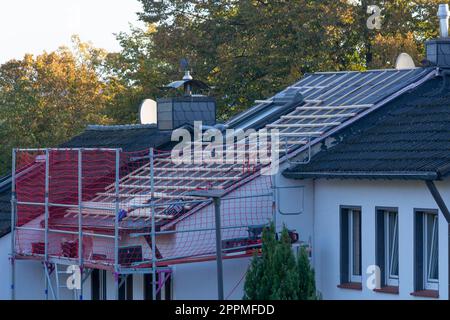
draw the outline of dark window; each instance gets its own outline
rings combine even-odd
[[[107,300],[107,291],[106,282],[107,284],[106,277],[106,271],[102,270],[94,269],[91,274],[91,290],[92,300]]]
[[[133,276],[131,275],[121,275],[119,279],[119,300],[133,300]]]
[[[398,286],[399,284],[399,238],[398,213],[396,209],[377,209],[376,216],[376,262],[381,271],[381,286]]]
[[[361,209],[354,207],[341,207],[341,234],[340,238],[341,252],[341,283],[360,283],[362,280],[362,253],[361,246],[362,242],[361,237]]]
[[[415,291],[428,290],[438,290],[439,284],[439,279],[438,258],[439,254],[438,247],[438,216],[437,211],[417,210],[415,215]]]
[[[156,296],[156,300],[172,300],[172,277],[170,273],[156,273],[156,281],[158,282],[161,276],[161,282],[165,280],[164,284],[162,286],[158,292]],[[152,283],[152,274],[144,274],[144,300],[153,300]]]

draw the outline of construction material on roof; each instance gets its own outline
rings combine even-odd
[[[308,142],[308,138],[320,137],[329,131],[343,126],[350,119],[371,110],[382,100],[431,72],[431,69],[411,69],[407,70],[385,70],[362,72],[334,73],[319,73],[307,76],[295,85],[287,89],[294,88],[300,91],[305,98],[305,104],[296,108],[291,112],[282,116],[274,122],[265,126],[268,128],[279,129],[281,138],[286,141],[288,137],[295,137],[297,142]],[[297,148],[297,144],[291,144],[288,140],[285,144],[288,151]]]
[[[285,177],[303,179],[312,178],[393,179],[433,180],[448,177],[450,170],[450,108],[450,87],[444,87],[446,81],[439,77],[428,81],[412,91],[395,100],[333,136],[337,145],[324,149],[314,156],[309,164],[297,166],[284,172]]]

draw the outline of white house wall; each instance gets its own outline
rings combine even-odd
[[[173,280],[173,298],[177,300],[212,300],[217,299],[217,293],[216,261],[178,265],[174,267]],[[251,258],[242,258],[240,259],[225,260],[223,263],[224,269],[224,295],[227,300],[240,300],[243,296],[245,279],[243,279],[250,264]]]
[[[280,231],[285,224],[288,228],[288,229],[295,230],[299,235],[301,241],[314,247],[313,239],[314,211],[314,182],[312,181],[297,180],[287,179],[280,174],[276,176],[275,190],[276,196],[276,206],[277,210],[276,219],[277,230]]]
[[[419,299],[410,295],[414,290],[414,237],[413,220],[414,209],[439,209],[424,182],[393,181],[319,180],[315,182],[314,250],[317,286],[323,295],[323,299]],[[368,275],[364,273],[368,266],[375,265],[375,207],[397,207],[399,214],[399,295],[376,293],[367,288],[366,284]],[[339,209],[340,205],[357,206],[362,207],[362,266],[363,274],[362,281],[363,287],[362,291],[343,289],[336,287],[340,282],[340,250]],[[448,230],[446,221],[439,210],[439,293],[441,299],[448,299],[448,258]],[[450,182],[437,183],[438,188],[446,203],[450,206]]]
[[[45,298],[44,291],[44,281],[42,264],[34,261],[18,261],[16,264],[16,299],[37,300],[41,300]],[[11,251],[11,236],[10,234],[0,238],[0,300],[9,300],[11,296],[10,284],[11,286],[11,266],[9,258],[9,255]]]

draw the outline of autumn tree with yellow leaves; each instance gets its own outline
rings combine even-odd
[[[11,149],[15,147],[50,147],[55,146],[79,133],[89,124],[110,124],[114,121],[108,114],[108,110],[117,93],[121,91],[120,87],[111,88],[111,83],[102,79],[102,70],[107,54],[102,50],[96,49],[74,37],[74,49],[62,48],[54,52],[46,53],[37,56],[25,55],[23,59],[9,61],[0,66],[0,135],[2,139],[0,146],[0,173],[6,173],[10,165]]]

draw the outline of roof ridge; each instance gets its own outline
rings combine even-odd
[[[88,125],[86,129],[86,130],[97,131],[120,130],[126,130],[141,129],[145,129],[156,128],[156,124],[127,124],[125,125]]]

